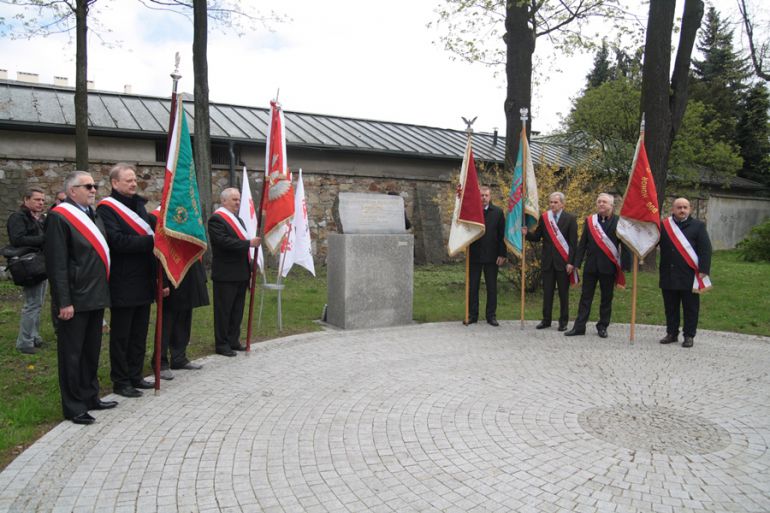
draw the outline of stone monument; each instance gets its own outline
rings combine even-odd
[[[327,261],[328,296],[326,317],[327,323],[346,329],[356,329],[404,325],[412,322],[413,288],[413,236],[405,231],[404,198],[384,194],[350,193],[339,193],[336,216],[339,233],[330,234]]]

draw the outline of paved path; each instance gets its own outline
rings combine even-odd
[[[390,329],[305,334],[260,344],[254,354],[235,358],[207,357],[203,371],[179,371],[160,395],[122,401],[116,410],[96,412],[97,424],[87,427],[63,422],[22,454],[0,475],[0,511],[111,512],[395,512],[424,511],[471,512],[770,512],[770,339],[712,332],[700,332],[693,349],[659,345],[660,328],[637,327],[637,343],[629,345],[627,326],[611,325],[609,340],[594,335],[567,339],[554,330],[519,330],[518,323],[505,322],[497,329],[481,324],[465,328],[460,323],[419,325]]]

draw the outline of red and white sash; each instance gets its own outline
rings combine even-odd
[[[625,277],[620,264],[620,255],[617,247],[607,235],[599,222],[598,215],[595,214],[587,218],[587,224],[591,235],[596,243],[603,252],[616,267],[616,278],[615,282],[617,287],[625,288]]]
[[[103,205],[111,209],[139,235],[147,235],[154,236],[154,232],[148,223],[132,210],[122,203],[111,197],[107,197],[99,202],[99,206]]]
[[[224,219],[224,220],[235,232],[238,237],[242,240],[248,240],[248,236],[245,229],[241,224],[238,218],[230,211],[223,207],[219,207],[213,214],[217,214]],[[251,263],[252,259],[251,252],[249,252],[249,262]]]
[[[709,276],[704,274],[702,278],[698,267],[699,259],[697,254],[679,227],[673,222],[671,217],[666,217],[662,222],[665,230],[674,246],[690,268],[694,270],[694,280],[692,290],[695,293],[705,292],[713,287]]]
[[[52,211],[59,214],[79,233],[92,245],[102,261],[105,267],[107,277],[109,280],[110,266],[110,254],[108,245],[104,237],[96,225],[85,212],[76,206],[66,202],[58,205]]]
[[[549,235],[565,264],[569,264],[569,245],[565,238],[559,229],[553,214],[551,211],[546,211],[542,214],[545,220],[544,224]],[[573,272],[569,274],[570,285],[577,285],[579,282],[579,278],[577,270],[573,268]]]

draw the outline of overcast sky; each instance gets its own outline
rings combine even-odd
[[[211,101],[265,107],[280,88],[280,100],[286,110],[392,121],[457,129],[464,128],[460,117],[478,116],[474,130],[491,132],[495,126],[504,132],[505,77],[482,65],[451,61],[451,55],[434,43],[440,34],[425,24],[436,19],[437,0],[390,0],[384,3],[367,0],[270,0],[259,3],[287,16],[285,23],[271,23],[273,31],[261,29],[243,37],[212,29],[209,38],[209,76]],[[98,0],[96,16],[104,27],[114,31],[104,37],[109,42],[120,40],[120,44],[104,45],[92,34],[89,41],[89,77],[100,90],[123,91],[124,84],[130,84],[135,94],[169,96],[175,51],[182,54],[180,91],[193,92],[191,21],[176,14],[145,9],[138,2],[126,0]],[[583,87],[593,56],[579,54],[566,58],[545,54],[546,47],[538,41],[538,55],[562,71],[544,67],[544,76],[533,92],[534,129],[546,133],[560,128],[560,115],[569,111],[570,101]],[[14,80],[17,71],[39,72],[41,82],[51,83],[54,76],[66,76],[74,86],[74,46],[68,46],[66,36],[13,41],[0,38],[0,66]],[[734,0],[714,1],[722,12],[734,12]],[[0,5],[0,16],[8,13],[6,6]]]

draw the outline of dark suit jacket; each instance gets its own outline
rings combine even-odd
[[[661,226],[659,275],[660,275],[659,288],[670,290],[692,290],[694,278],[694,272],[687,264],[670,239],[665,229]],[[679,227],[698,256],[699,261],[698,266],[701,273],[710,274],[710,268],[712,248],[704,223],[689,216]]]
[[[250,277],[250,270],[248,256],[250,240],[242,240],[220,215],[215,214],[210,217],[208,224],[209,238],[212,249],[212,266],[211,277],[213,281],[223,281],[227,282],[248,281]]]
[[[110,296],[106,270],[102,261],[97,252],[84,236],[79,232],[60,214],[53,212],[49,215],[46,227],[46,234],[44,247],[47,273],[53,302],[56,309],[72,305],[76,313],[103,309],[110,306]],[[90,214],[99,230],[104,234],[104,225],[97,214],[89,208]],[[66,201],[74,205],[68,198]]]
[[[592,273],[607,274],[616,274],[616,267],[604,253],[591,236],[589,232],[588,221],[584,221],[584,227],[572,264],[579,269],[584,260],[586,262],[582,272]],[[607,235],[619,250],[621,257],[620,265],[623,270],[628,270],[630,267],[629,263],[630,251],[624,251],[623,245],[619,244],[619,240],[616,233],[617,224],[619,219],[618,215],[612,215],[605,223],[604,230]]]
[[[112,307],[133,307],[152,303],[155,299],[156,273],[156,259],[153,253],[154,239],[152,235],[140,235],[132,228],[109,206],[102,205],[97,207],[97,212],[104,224],[111,257],[110,290]],[[128,197],[113,190],[110,196],[130,209],[151,226],[154,224],[145,208],[146,199],[136,195]]]
[[[490,203],[489,207],[484,211],[485,225],[485,232],[483,236],[470,245],[470,250],[469,259],[471,263],[494,263],[498,257],[506,257],[507,253],[504,241],[505,221],[503,211]]]
[[[535,230],[526,234],[526,239],[533,242],[543,240],[543,245],[541,261],[541,269],[545,271],[553,269],[557,271],[566,271],[566,265],[557,248],[556,242],[552,240],[546,227],[544,216],[541,216],[537,226]],[[563,210],[557,223],[558,230],[564,235],[569,247],[568,263],[577,249],[577,224],[575,216],[564,211]]]
[[[164,284],[171,289],[168,297],[164,298],[164,309],[176,311],[192,310],[192,309],[210,304],[206,282],[206,274],[202,263],[198,259],[190,268],[178,288],[174,288],[170,282]]]

